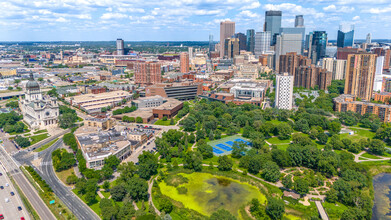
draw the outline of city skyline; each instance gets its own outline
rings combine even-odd
[[[169,0],[148,2],[121,0],[113,2],[100,0],[96,1],[56,0],[57,1],[39,0],[33,1],[8,0],[0,3],[0,41],[71,41],[110,40],[121,38],[128,41],[140,41],[144,40],[159,41],[178,41],[182,40],[197,41],[207,41],[209,34],[213,34],[218,40],[220,21],[229,20],[236,22],[236,32],[246,33],[246,29],[253,29],[257,32],[262,31],[266,10],[282,10],[282,27],[294,27],[295,15],[304,15],[306,33],[317,30],[326,31],[330,40],[337,39],[338,26],[345,23],[355,25],[355,39],[364,39],[368,33],[372,33],[372,39],[389,39],[391,35],[390,25],[387,21],[391,18],[387,13],[391,11],[391,5],[388,0],[367,1],[361,0],[342,0],[332,1],[324,0],[318,1],[312,0],[290,1],[271,0],[263,1],[253,0],[220,2],[216,0],[173,1]]]

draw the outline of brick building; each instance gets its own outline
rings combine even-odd
[[[326,70],[319,67],[315,67],[315,65],[311,65],[309,66],[302,66],[298,67],[294,78],[294,86],[297,87],[303,87],[308,89],[315,88],[317,85],[320,90],[327,90],[328,85],[331,85],[332,77],[332,73]]]
[[[160,63],[152,61],[148,61],[146,62],[137,62],[134,67],[135,72],[134,76],[136,85],[137,84],[149,85],[153,84],[160,83],[162,82],[161,71],[161,67]]]

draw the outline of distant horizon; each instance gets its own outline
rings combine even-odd
[[[391,17],[389,13],[391,9],[390,0],[267,0],[222,1],[214,0],[199,0],[195,1],[183,0],[151,0],[147,2],[141,1],[120,0],[112,1],[98,0],[94,1],[64,0],[49,1],[45,0],[24,1],[16,0],[7,0],[0,3],[0,41],[22,42],[49,41],[109,41],[118,37],[133,39],[143,39],[149,41],[199,41],[203,39],[208,40],[209,34],[213,34],[215,40],[219,39],[220,21],[229,20],[236,22],[236,32],[245,33],[247,29],[262,31],[265,18],[265,11],[274,10],[282,11],[281,27],[294,27],[295,15],[303,15],[306,33],[317,30],[326,31],[330,39],[336,39],[340,25],[354,25],[356,39],[364,39],[369,32],[374,39],[386,39],[391,38]]]

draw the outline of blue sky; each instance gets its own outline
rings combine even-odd
[[[391,40],[391,0],[299,0],[293,1],[277,0],[141,0],[0,0],[0,41],[55,41],[68,40],[72,41],[99,40],[114,40],[119,37],[127,41],[133,41],[152,40],[157,41],[208,40],[209,33],[213,34],[215,40],[219,40],[219,22],[228,19],[236,22],[236,32],[244,32],[250,28],[260,31],[264,21],[265,10],[281,10],[283,14],[282,26],[286,27],[293,26],[295,14],[303,14],[305,19],[306,31],[321,30],[327,31],[331,40],[336,39],[337,30],[340,24],[355,24],[355,39],[364,39],[367,33],[371,32],[373,39],[386,38]]]

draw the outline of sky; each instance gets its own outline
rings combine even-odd
[[[244,32],[248,29],[262,30],[265,10],[282,10],[282,27],[293,27],[295,15],[304,15],[306,32],[317,30],[327,31],[330,40],[335,40],[340,24],[355,26],[355,39],[365,39],[367,33],[372,33],[372,39],[391,39],[391,0],[0,0],[0,41],[108,41],[121,38],[127,41],[207,41],[210,34],[214,35],[215,42],[219,40],[219,22],[226,20],[236,21],[236,32]]]

